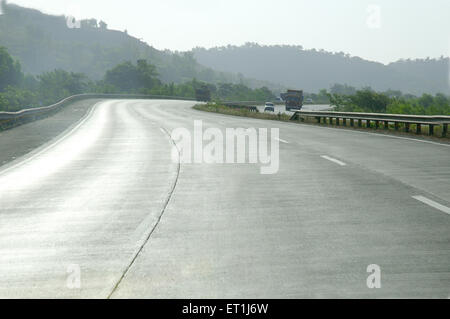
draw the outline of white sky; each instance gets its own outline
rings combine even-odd
[[[256,42],[262,44],[297,44],[307,48],[324,49],[328,51],[342,51],[371,60],[387,63],[402,58],[416,58],[450,56],[450,0],[197,0],[129,0],[125,1],[107,0],[10,0],[10,2],[29,7],[37,8],[46,13],[71,15],[77,18],[95,18],[107,22],[110,29],[127,30],[129,34],[142,39],[157,49],[188,50],[196,46],[209,47],[232,44],[239,45],[249,42]]]

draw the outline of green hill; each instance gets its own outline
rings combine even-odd
[[[59,68],[67,71],[84,73],[90,78],[96,80],[101,79],[107,70],[125,61],[136,61],[140,59],[145,59],[155,65],[162,81],[179,83],[194,78],[211,83],[226,82],[238,83],[242,81],[251,87],[269,85],[265,82],[245,79],[238,75],[225,72],[216,72],[211,68],[200,65],[194,58],[192,53],[182,53],[158,50],[124,32],[107,29],[106,23],[93,19],[81,21],[81,28],[69,28],[65,16],[56,16],[44,14],[37,10],[22,7],[1,1],[3,15],[0,15],[0,46],[6,47],[11,55],[20,61],[24,72],[36,75]]]

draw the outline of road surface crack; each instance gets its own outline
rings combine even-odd
[[[139,248],[134,254],[130,262],[127,266],[109,294],[107,299],[111,299],[112,295],[115,293],[122,282],[139,256],[150,239],[152,235],[158,226],[162,218],[171,199],[177,185],[181,167],[180,155],[180,151],[174,140],[172,138],[170,133],[166,129],[161,127],[162,131],[169,137],[169,139],[174,146],[177,151],[178,155],[177,167],[176,172],[176,176],[162,209],[160,213],[156,222],[147,235],[142,243]]]

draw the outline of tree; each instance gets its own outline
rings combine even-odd
[[[432,105],[433,103],[433,96],[432,96],[428,94],[423,94],[422,97],[420,97],[418,101],[420,105],[421,105],[426,108]]]
[[[107,25],[104,21],[100,21],[99,24],[99,28],[103,30],[107,30]]]
[[[122,91],[129,91],[138,87],[139,81],[137,75],[137,71],[135,66],[129,61],[123,63],[118,65],[112,69],[107,71],[104,80],[106,84],[112,85],[116,87]]]
[[[346,84],[342,85],[343,84],[334,84],[330,89],[330,91],[332,94],[351,95],[355,94],[357,90],[353,87]]]
[[[161,84],[160,83],[158,76],[159,75],[154,65],[150,64],[145,60],[142,59],[137,61],[137,74],[139,83],[141,87],[141,88],[150,89],[157,85]]]
[[[369,112],[381,113],[385,113],[387,109],[387,106],[391,103],[391,99],[387,96],[381,93],[378,93],[368,89],[364,90],[359,90],[353,95],[330,94],[330,104],[337,106],[336,110],[341,111]]]
[[[4,91],[5,92],[0,93],[0,110],[14,112],[20,110],[24,108],[28,108],[33,107],[36,103],[36,94],[32,91],[20,89],[20,88],[8,86]]]
[[[104,78],[104,82],[117,88],[121,91],[130,93],[145,90],[150,90],[161,83],[157,77],[158,74],[154,65],[150,64],[145,60],[138,60],[137,65],[133,65],[130,61],[125,62],[118,65],[112,69],[107,71]]]
[[[14,61],[7,51],[5,47],[0,47],[0,91],[3,91],[6,87],[11,86],[19,86],[23,78],[23,74],[21,71],[21,67],[19,61]]]
[[[351,96],[350,99],[351,103],[364,109],[367,109],[369,112],[384,113],[386,112],[386,108],[390,101],[389,97],[385,95],[368,90],[364,90],[360,91],[357,91],[356,95]]]
[[[66,97],[73,95],[82,93],[86,90],[87,86],[87,79],[85,75],[80,73],[67,72],[63,70],[58,69],[51,72],[47,72],[39,76],[38,75],[39,83],[39,91],[41,102],[45,104],[53,103]]]

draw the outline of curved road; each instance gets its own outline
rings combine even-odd
[[[0,169],[0,297],[77,298],[332,298],[422,297],[447,298],[450,292],[450,145],[348,130],[226,116],[190,109],[194,102],[146,100],[108,100],[97,103],[80,123],[54,141]],[[178,128],[193,130],[194,120],[203,120],[203,128],[279,128],[280,166],[277,174],[261,176],[259,164],[180,164],[172,159],[173,142],[167,134]],[[381,288],[368,289],[366,282],[368,277],[367,266],[377,264],[381,271]]]

